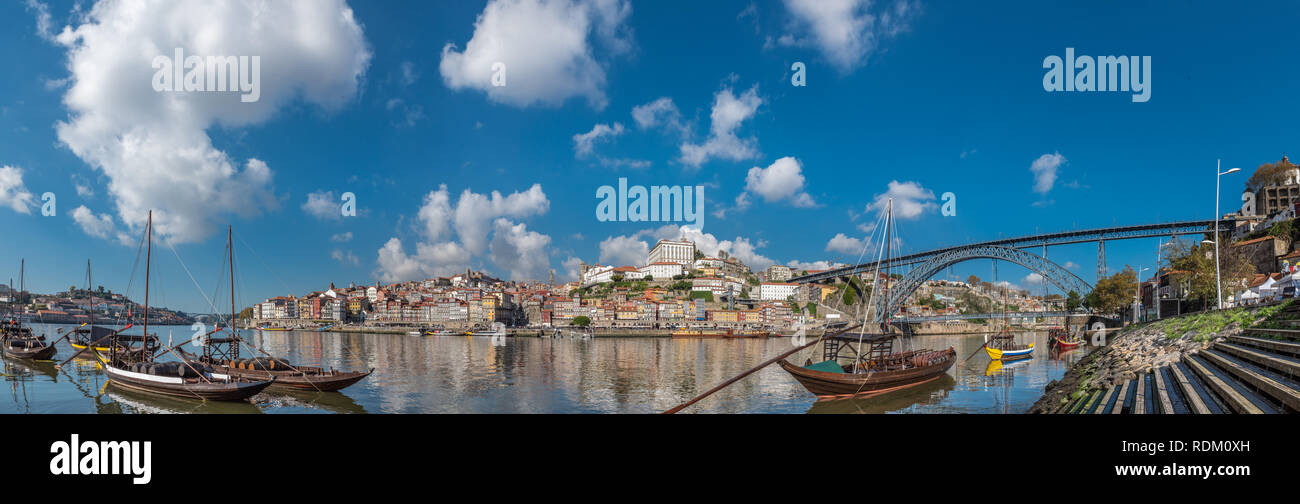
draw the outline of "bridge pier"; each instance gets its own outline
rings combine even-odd
[[[1107,272],[1105,252],[1105,243],[1104,239],[1099,239],[1098,244],[1097,280],[1107,277]]]

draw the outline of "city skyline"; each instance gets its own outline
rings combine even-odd
[[[637,266],[657,239],[685,236],[710,255],[724,249],[757,271],[776,263],[811,269],[856,261],[883,197],[896,197],[902,253],[1040,232],[1209,218],[1216,162],[1244,171],[1222,178],[1221,214],[1240,208],[1240,190],[1256,166],[1281,159],[1300,130],[1294,106],[1299,78],[1288,57],[1300,38],[1280,24],[1288,4],[1226,8],[1198,2],[1172,15],[1156,6],[1126,6],[1122,13],[1015,2],[1014,14],[925,2],[863,2],[848,12],[824,12],[814,1],[758,2],[487,1],[438,6],[410,3],[398,9],[340,0],[280,5],[261,14],[275,25],[320,34],[312,40],[290,40],[245,25],[240,1],[219,8],[184,2],[159,4],[132,22],[107,28],[102,21],[127,19],[130,4],[24,0],[3,5],[7,73],[0,76],[0,220],[17,240],[0,240],[1,272],[18,280],[18,258],[27,258],[27,290],[48,293],[83,285],[85,259],[93,260],[96,283],[139,299],[141,280],[130,278],[146,210],[157,210],[153,293],[158,305],[196,313],[214,312],[203,294],[222,284],[224,225],[234,226],[240,306],[274,296],[312,292],[329,286],[415,280],[475,269],[506,280],[574,280],[579,262]],[[140,46],[202,55],[261,56],[259,100],[243,103],[239,94],[159,93],[149,86],[156,70]],[[601,220],[599,187],[618,187],[622,178],[630,185],[703,187],[703,229],[682,229],[688,222]],[[1126,93],[1046,91],[1046,57],[1148,56],[1147,102],[1136,102]],[[1156,261],[1154,240],[1107,243],[1108,269],[1149,267]],[[1048,258],[1095,282],[1096,246],[1049,247]],[[1023,288],[1041,288],[1023,267],[1002,265],[999,278]],[[953,267],[952,279],[992,278],[987,261]],[[541,19],[573,36],[564,45],[534,27]],[[340,216],[343,193],[356,195],[356,217]],[[504,87],[491,85],[496,61],[506,60]],[[42,194],[56,195],[56,215],[42,216]],[[956,216],[942,216],[943,194],[955,194]],[[807,86],[792,85],[798,62],[804,69]],[[184,28],[161,33],[162,20]]]

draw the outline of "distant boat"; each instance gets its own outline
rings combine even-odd
[[[18,317],[14,316],[12,307],[10,319],[0,327],[0,345],[5,356],[18,359],[49,360],[57,353],[56,345],[47,343],[44,335],[35,335]],[[25,291],[25,259],[20,270],[20,293]]]
[[[1015,342],[1015,336],[1005,327],[1002,332],[990,338],[990,340],[984,347],[985,351],[992,360],[1013,360],[1031,357],[1035,347],[1035,343],[1022,344]]]
[[[723,338],[727,339],[748,338],[765,338],[771,335],[766,331],[742,330],[736,330],[729,328],[712,328],[708,329],[677,329],[670,334],[674,338]]]

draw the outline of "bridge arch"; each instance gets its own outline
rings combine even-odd
[[[1091,292],[1092,286],[1065,268],[1045,258],[1018,248],[995,245],[977,245],[968,247],[962,247],[943,251],[930,257],[910,270],[905,276],[890,287],[889,306],[899,306],[926,281],[950,265],[976,259],[992,259],[1013,262],[1038,273],[1063,292],[1075,291],[1082,296]],[[877,297],[875,305],[875,321],[880,322],[883,318],[885,302],[884,297]]]

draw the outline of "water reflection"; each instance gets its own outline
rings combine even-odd
[[[507,338],[502,347],[485,337],[246,331],[241,335],[269,353],[302,365],[351,370],[376,369],[370,377],[340,392],[264,392],[248,403],[203,403],[120,390],[108,384],[101,368],[93,361],[75,360],[59,370],[50,363],[5,362],[5,382],[11,393],[0,405],[0,413],[654,413],[666,410],[792,347],[788,339],[745,340],[642,338]],[[1043,386],[1088,352],[1088,347],[1060,353],[1051,352],[1045,332],[1020,336],[1037,341],[1034,359],[989,373],[989,359],[980,352],[931,383],[876,397],[819,402],[777,366],[769,366],[685,410],[690,413],[1020,413],[1040,397]],[[956,348],[960,360],[978,351],[984,340],[983,335],[917,336],[904,347]],[[60,341],[59,361],[71,356],[74,349]],[[189,335],[189,327],[177,328],[175,335]],[[791,357],[801,363],[810,351]]]

